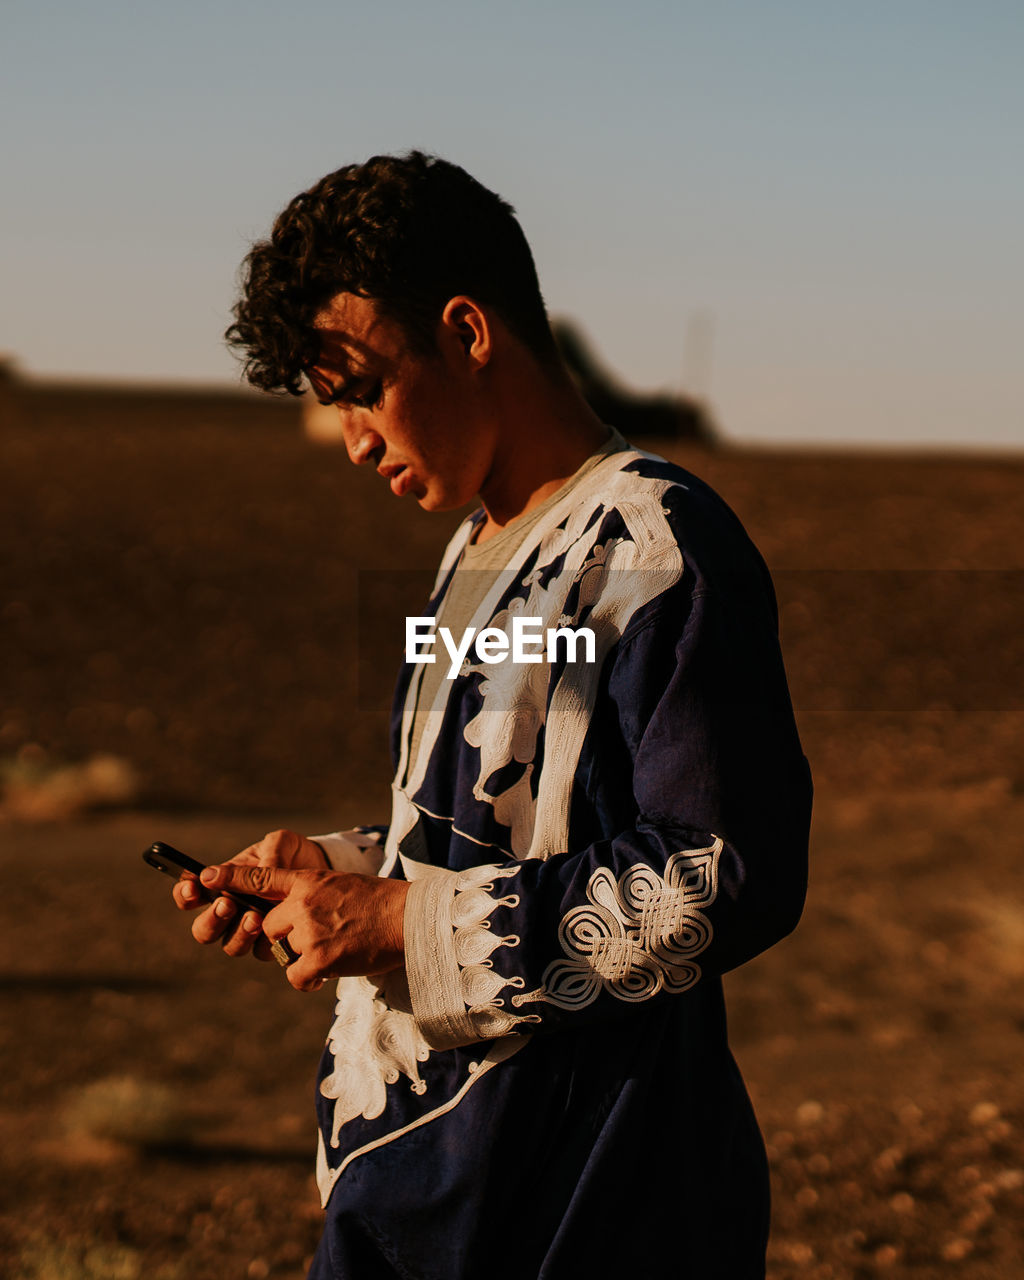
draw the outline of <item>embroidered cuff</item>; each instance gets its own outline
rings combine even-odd
[[[496,881],[518,874],[519,867],[483,866],[458,873],[402,859],[410,885],[404,916],[406,964],[413,1013],[423,1037],[433,1048],[446,1049],[509,1034],[529,1020],[506,1011],[501,994],[506,987],[523,987],[522,977],[506,978],[493,970],[490,956],[499,946],[518,947],[518,935],[499,936],[491,931],[489,916],[499,906],[518,906],[518,895],[494,896]]]
[[[368,875],[377,875],[384,859],[384,847],[380,831],[355,828],[346,831],[308,837],[322,848],[330,866],[334,871],[351,872]]]

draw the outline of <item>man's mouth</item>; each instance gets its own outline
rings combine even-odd
[[[383,466],[378,468],[379,473],[389,481],[392,492],[395,496],[401,497],[408,491],[413,479],[412,472],[403,464]]]

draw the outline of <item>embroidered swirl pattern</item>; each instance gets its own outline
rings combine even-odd
[[[717,897],[717,867],[723,841],[718,839],[708,848],[671,855],[663,877],[647,864],[637,864],[616,880],[606,867],[594,871],[587,885],[587,903],[569,911],[559,925],[558,939],[566,959],[556,960],[546,968],[540,989],[512,997],[514,1006],[542,1000],[570,1010],[590,1005],[604,989],[622,1001],[643,1001],[662,991],[683,992],[700,980],[701,970],[695,961],[712,939],[712,926],[703,912]]]

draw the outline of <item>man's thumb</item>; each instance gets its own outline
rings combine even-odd
[[[227,863],[208,867],[200,875],[200,880],[204,887],[224,891],[250,894],[276,901],[284,899],[288,895],[296,874],[294,870],[250,864]]]

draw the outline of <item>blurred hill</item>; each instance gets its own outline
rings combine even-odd
[[[626,389],[601,362],[580,328],[568,318],[552,320],[552,329],[561,354],[583,396],[602,420],[614,424],[628,438],[639,435],[675,438],[712,445],[716,434],[707,406],[697,400],[669,394],[643,395]]]
[[[393,499],[375,473],[351,467],[341,450],[314,446],[301,434],[299,402],[241,393],[199,393],[37,386],[31,395],[9,394],[0,443],[0,760],[11,770],[52,768],[110,754],[136,770],[144,804],[226,809],[331,808],[340,796],[360,796],[372,821],[386,815],[389,777],[385,730],[391,680],[401,656],[403,616],[419,609],[457,515],[434,518]],[[634,437],[706,477],[732,503],[775,572],[784,644],[800,725],[819,786],[855,789],[878,782],[945,785],[1003,778],[1014,788],[1024,783],[1024,700],[1019,639],[1024,621],[1024,462],[994,459],[749,452]]]

